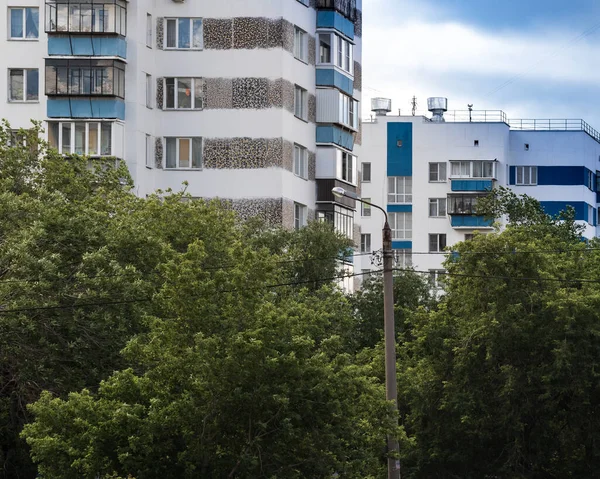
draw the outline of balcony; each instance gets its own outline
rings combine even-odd
[[[122,139],[124,131],[123,124],[118,122],[96,121],[48,121],[48,143],[61,154],[75,154],[96,157],[112,156],[123,157]]]
[[[117,60],[95,60],[89,59],[83,60],[60,60],[48,59],[46,63],[46,96],[71,97],[115,97],[124,99],[125,91],[125,63]]]
[[[46,30],[47,34],[64,33],[90,35],[117,35],[126,36],[127,12],[127,3],[123,0],[86,1],[80,0],[52,0],[46,2]]]
[[[478,199],[486,195],[466,194],[452,194],[447,197],[448,213],[450,217],[452,227],[457,228],[491,228],[493,220],[477,214],[477,205]]]
[[[493,183],[496,177],[497,164],[496,160],[471,160],[467,161],[450,161],[451,170],[450,174],[451,186],[452,191],[490,191],[493,187]]]
[[[482,192],[491,190],[493,187],[493,179],[457,179],[451,178],[451,191],[477,191]]]
[[[338,12],[353,22],[357,20],[356,4],[356,0],[316,0],[316,9],[331,10]]]

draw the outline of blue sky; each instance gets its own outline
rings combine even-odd
[[[392,98],[394,111],[409,112],[411,96],[416,95],[419,110],[424,109],[428,96],[447,96],[450,109],[466,109],[467,103],[473,103],[475,109],[502,109],[512,118],[582,118],[600,131],[600,0],[363,0],[364,29],[363,40],[363,116],[368,116],[371,97],[380,96]]]

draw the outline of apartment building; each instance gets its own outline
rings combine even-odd
[[[469,240],[475,232],[486,233],[493,230],[493,221],[476,214],[476,201],[490,189],[501,185],[538,199],[549,214],[556,214],[570,205],[575,209],[577,223],[584,225],[584,238],[598,237],[598,179],[600,175],[600,133],[582,120],[508,119],[503,111],[447,111],[447,99],[433,97],[428,101],[430,116],[391,116],[391,100],[373,99],[374,116],[362,123],[363,133],[361,183],[362,197],[387,209],[392,233],[397,268],[414,267],[417,271],[430,271],[433,281],[442,269],[446,248],[460,241]],[[383,217],[377,210],[363,206],[361,210],[361,251],[365,253],[381,248]],[[355,268],[363,270],[377,269],[371,263],[369,254],[359,257]],[[501,225],[505,219],[497,218]]]
[[[0,24],[7,25],[7,34],[0,39],[0,64],[6,73],[0,76],[0,89],[7,93],[0,110],[0,117],[8,119],[13,128],[28,127],[30,119],[43,120],[48,141],[63,154],[85,154],[93,157],[114,156],[126,162],[134,179],[137,194],[144,196],[158,189],[180,190],[187,181],[187,191],[194,197],[226,199],[243,217],[260,215],[271,223],[297,228],[316,217],[333,222],[340,232],[358,240],[354,201],[336,200],[330,189],[337,184],[356,192],[360,138],[358,117],[361,94],[361,0],[141,0],[9,0],[0,11]]]

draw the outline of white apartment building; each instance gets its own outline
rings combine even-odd
[[[0,90],[7,93],[0,105],[0,118],[8,119],[13,128],[28,127],[31,119],[43,120],[49,142],[64,154],[114,156],[125,161],[135,181],[137,194],[146,195],[158,189],[179,191],[187,181],[187,191],[194,197],[226,199],[243,217],[258,215],[275,224],[298,228],[316,216],[333,222],[339,230],[358,241],[358,230],[354,222],[355,202],[336,199],[330,192],[333,185],[356,191],[360,139],[358,115],[361,96],[361,0],[8,0],[0,10],[0,24],[6,26],[6,35],[0,34]]]
[[[490,232],[493,227],[491,221],[475,214],[476,199],[497,185],[509,187],[519,194],[526,194],[539,200],[546,211],[554,216],[569,205],[575,209],[577,222],[585,226],[584,236],[589,239],[598,235],[598,205],[599,201],[597,180],[600,176],[600,134],[582,120],[509,120],[503,111],[461,111],[447,112],[447,99],[433,98],[428,101],[433,116],[390,116],[391,102],[385,99],[373,99],[373,105],[376,115],[362,123],[361,187],[362,197],[386,209],[393,235],[397,268],[413,267],[419,271],[429,271],[435,280],[436,272],[443,270],[444,250],[457,242],[470,239],[475,231]],[[361,211],[361,252],[366,253],[382,248],[383,215],[375,209],[363,207]],[[362,255],[356,263],[356,268],[364,271],[376,269],[369,255]]]

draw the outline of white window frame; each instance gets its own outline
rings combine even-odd
[[[534,186],[538,184],[538,173],[537,166],[515,166],[515,185],[520,186]],[[535,175],[535,181],[532,180]],[[525,181],[527,177],[528,181]]]
[[[8,20],[7,18],[8,27],[7,36],[9,41],[39,41],[40,29],[40,16],[39,7],[19,6],[13,6],[8,8]],[[38,10],[38,37],[27,37],[27,25],[26,21],[27,15],[25,10],[32,9]],[[23,35],[19,37],[15,37],[11,36],[12,24],[12,10],[22,10],[23,31]]]
[[[7,87],[8,103],[38,103],[40,95],[39,93],[40,89],[40,74],[38,68],[9,68],[8,71],[7,83]],[[14,71],[20,71],[22,75],[23,79],[23,94],[21,99],[13,99],[12,91],[11,74]],[[37,97],[34,99],[27,99],[27,71],[38,71],[38,82]]]
[[[443,289],[444,285],[444,280],[447,275],[446,270],[440,269],[429,269],[429,280],[432,288],[437,289]]]
[[[294,166],[293,170],[295,175],[299,177],[304,179],[308,179],[308,150],[304,147],[298,144],[294,144]]]
[[[316,57],[318,65],[331,65],[352,76],[354,76],[354,43],[349,39],[340,35],[336,32],[332,31],[317,31],[317,46]],[[329,36],[330,48],[330,62],[325,62],[321,61],[319,35]]]
[[[308,94],[307,90],[296,84],[294,94],[294,115],[298,118],[304,121],[307,121],[308,115]]]
[[[296,202],[294,202],[294,229],[298,230],[306,226],[307,222],[307,206]]]
[[[587,188],[593,191],[594,191],[593,186],[593,172],[589,170],[586,170],[586,177],[587,185],[586,183]]]
[[[166,17],[164,20],[165,28],[165,34],[163,46],[164,50],[186,50],[184,51],[192,50],[196,51],[203,50],[203,34],[204,22],[202,17]],[[187,18],[190,22],[190,34],[189,43],[190,47],[183,47],[179,46],[179,20],[182,20]],[[200,41],[200,46],[193,46],[193,30],[194,20],[198,20],[201,22]],[[176,47],[168,46],[168,35],[169,21],[175,21],[175,33]]]
[[[393,176],[388,178],[388,191],[387,200],[388,204],[412,204],[412,176]],[[399,192],[401,187],[402,192]]]
[[[146,18],[146,45],[148,48],[152,48],[153,38],[153,24],[152,15],[149,13],[147,13]]]
[[[443,183],[447,182],[447,162],[429,162],[429,183]],[[432,165],[436,165],[435,170],[438,179],[432,179]],[[440,178],[443,176],[443,179]],[[443,171],[443,175],[441,174]]]
[[[589,224],[593,226],[595,214],[594,216],[594,208],[593,206],[588,204],[587,206],[588,210],[588,224]]]
[[[358,130],[358,101],[351,97],[343,93],[339,92],[339,122],[343,125],[355,130]]]
[[[450,161],[450,178],[475,178],[480,179],[496,178],[496,162],[493,160],[461,160],[457,161]],[[492,168],[492,176],[483,176],[483,169],[485,164],[491,164]],[[475,163],[481,163],[482,176],[474,176],[475,168]],[[452,173],[454,165],[459,164],[459,174],[454,174]]]
[[[84,156],[99,157],[107,157],[114,156],[113,152],[114,150],[114,122],[104,121],[48,121],[48,131],[50,128],[50,124],[58,124],[57,149],[60,154],[80,154]],[[85,148],[83,153],[75,153],[75,144],[76,140],[75,129],[75,124],[85,124]],[[110,124],[110,143],[111,151],[107,153],[102,153],[102,131],[103,133],[102,124]],[[96,149],[97,153],[90,155],[90,142],[89,140],[90,124],[97,124],[97,142]],[[63,124],[70,124],[70,152],[63,152]]]
[[[389,223],[392,230],[392,240],[408,240],[412,239],[412,212],[393,212],[388,214]]]
[[[164,150],[165,154],[164,165],[165,170],[193,170],[198,171],[203,169],[203,150],[204,142],[201,137],[201,153],[200,166],[193,166],[194,150],[193,152],[194,139],[200,137],[165,137],[164,142]],[[180,144],[181,140],[185,140],[189,141],[190,148],[188,162],[189,166],[180,166],[179,161],[180,148]],[[176,139],[175,160],[176,166],[172,167],[167,167],[167,154],[168,150],[167,145],[167,140],[171,138]]]
[[[297,26],[294,26],[294,57],[304,63],[308,63],[308,33],[304,30]]]
[[[199,106],[196,105],[195,91],[196,89],[196,82],[202,82],[204,78],[198,77],[166,77],[164,80],[164,94],[163,109],[170,111],[178,110],[179,111],[202,110],[204,102],[204,97],[202,97]],[[178,96],[178,83],[183,80],[191,80],[191,108],[177,106]],[[173,101],[174,107],[168,107],[168,96],[167,80],[174,80],[174,87],[173,92],[174,96]]]
[[[361,165],[361,182],[366,183],[372,182],[371,181],[372,173],[371,164],[370,162],[362,162]],[[365,167],[368,171],[368,178],[365,178]]]
[[[444,233],[430,233],[428,236],[428,250],[430,253],[443,252],[447,246],[447,235]],[[435,249],[432,249],[432,238],[435,237],[436,241],[436,245]],[[442,248],[442,236],[444,239],[444,245]]]
[[[153,152],[153,144],[152,137],[150,134],[146,134],[145,137],[145,164],[146,168],[151,169],[153,168],[153,161],[154,157]]]
[[[406,248],[402,249],[393,249],[394,261],[394,266],[398,267],[402,269],[412,268],[413,264],[412,259],[412,250]]]
[[[146,107],[150,109],[154,108],[153,107],[153,86],[152,75],[148,73],[146,73],[146,85],[145,83],[146,91]]]
[[[443,218],[447,216],[447,198],[429,198],[429,217],[438,218]],[[435,209],[435,214],[432,214],[432,207],[436,208]],[[443,210],[443,214],[439,213]]]
[[[339,173],[338,178],[341,180],[349,183],[355,185],[356,183],[357,172],[356,171],[357,157],[349,152],[342,150],[338,150],[338,159],[339,163],[338,170]]]
[[[361,216],[366,217],[370,217],[372,212],[372,205],[361,202]],[[365,201],[371,203],[371,198],[361,198]]]
[[[369,233],[362,233],[361,236],[360,249],[361,253],[369,253],[372,251],[371,246],[371,234]]]

